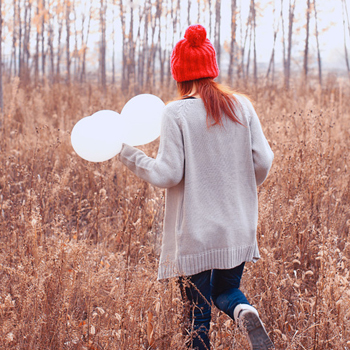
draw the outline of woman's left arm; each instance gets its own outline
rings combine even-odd
[[[184,152],[183,139],[178,117],[173,114],[167,109],[165,109],[162,119],[161,135],[158,153],[156,159],[149,157],[142,151],[134,147],[124,144],[120,153],[119,158],[127,167],[139,177],[155,186],[162,188],[168,188],[176,185],[182,180],[184,172]]]

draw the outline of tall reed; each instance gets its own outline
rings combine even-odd
[[[184,349],[184,337],[182,333],[183,307],[176,281],[157,282],[156,275],[161,238],[164,198],[164,191],[141,181],[122,166],[116,158],[101,164],[88,163],[77,156],[70,145],[70,130],[79,119],[102,109],[111,109],[120,112],[128,97],[115,87],[109,87],[105,95],[91,86],[39,86],[32,88],[21,87],[16,79],[4,89],[6,103],[0,148],[0,349],[149,349]],[[275,154],[274,164],[268,179],[259,189],[259,215],[258,238],[262,258],[257,264],[248,264],[243,279],[243,288],[252,304],[257,306],[277,349],[350,349],[350,292],[349,287],[350,231],[350,177],[348,168],[350,143],[350,116],[349,85],[330,78],[324,88],[297,86],[288,92],[273,86],[262,86],[253,91],[252,97],[267,137]],[[242,333],[227,316],[214,309],[211,332],[213,349],[237,349],[247,349],[248,345]],[[148,155],[156,157],[158,141],[142,148]],[[165,100],[172,100],[174,91],[170,88],[158,93]]]

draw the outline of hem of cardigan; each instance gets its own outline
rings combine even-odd
[[[204,252],[200,254],[196,254],[180,257],[175,261],[169,261],[161,262],[158,271],[158,280],[181,276],[190,276],[207,270],[216,269],[229,269],[238,266],[242,263],[251,261],[256,262],[260,257],[258,246],[256,245],[231,248],[217,249]]]

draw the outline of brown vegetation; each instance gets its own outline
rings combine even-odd
[[[88,163],[77,156],[70,145],[70,130],[79,119],[101,109],[120,110],[128,98],[115,88],[108,87],[105,95],[88,84],[84,87],[55,85],[21,89],[16,80],[4,87],[5,106],[0,161],[0,349],[148,349],[151,342],[153,349],[184,349],[181,327],[183,312],[176,281],[156,282],[157,260],[160,247],[164,192],[139,180],[121,165],[116,158],[101,164]],[[327,87],[313,89],[296,86],[288,92],[272,87],[258,87],[253,100],[275,155],[274,164],[268,179],[259,189],[260,217],[258,237],[262,258],[257,264],[248,264],[243,279],[243,288],[251,302],[258,308],[277,349],[350,349],[350,292],[349,288],[350,230],[350,172],[348,168],[350,143],[350,117],[349,88],[329,78]],[[248,349],[245,338],[228,317],[214,308],[211,335],[213,349],[231,349],[234,338],[234,349]],[[143,148],[149,155],[156,156],[157,141]],[[173,91],[163,91],[161,97],[166,100],[171,98]]]

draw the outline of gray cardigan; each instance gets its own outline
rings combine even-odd
[[[245,261],[255,261],[260,258],[256,237],[258,210],[257,186],[263,183],[267,176],[273,160],[273,153],[264,135],[257,115],[250,101],[243,96],[235,95],[241,106],[238,116],[240,120],[246,127],[233,122],[227,118],[223,118],[223,126],[218,125],[207,128],[205,108],[202,99],[189,99],[172,102],[166,106],[163,113],[160,145],[156,159],[148,157],[141,151],[124,143],[119,157],[122,162],[139,177],[155,186],[167,189],[163,236],[158,279],[162,279],[182,275],[191,275],[210,269],[228,269],[239,265]]]

